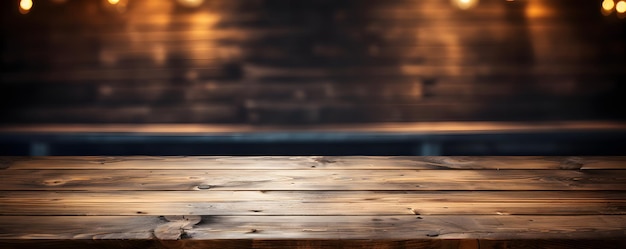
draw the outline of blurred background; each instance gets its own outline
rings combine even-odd
[[[0,155],[431,155],[626,155],[624,122],[626,117],[626,0],[210,0],[1,0],[0,75]],[[487,127],[515,124],[514,128],[493,132],[490,128],[472,129],[477,122]],[[440,124],[455,124],[454,132],[433,132]],[[537,131],[536,124],[552,124]],[[559,129],[574,123],[577,129]]]

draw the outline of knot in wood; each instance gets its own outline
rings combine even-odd
[[[585,163],[583,158],[577,157],[569,157],[562,161],[562,162],[560,165],[560,169],[579,170],[583,167]]]
[[[159,225],[154,231],[154,236],[159,239],[164,240],[178,240],[182,238],[185,234],[185,230],[192,229],[195,224],[201,223],[201,216],[189,215],[183,216],[163,216],[168,222],[164,224]]]

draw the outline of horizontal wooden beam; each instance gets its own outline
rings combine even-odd
[[[424,191],[129,191],[91,192],[15,191],[0,191],[0,206],[3,215],[126,215],[130,216],[145,215],[242,215],[265,216],[304,215],[348,215],[352,216],[391,215],[406,215],[410,216],[431,215],[596,215],[626,215],[626,193],[619,191]]]
[[[541,248],[548,249],[622,249],[626,247],[626,240],[605,240],[591,239],[587,240],[559,239],[494,240],[490,239],[428,239],[376,240],[372,239],[352,240],[339,240],[317,239],[307,240],[285,239],[274,239],[234,240],[229,239],[223,240],[214,240],[0,240],[0,247],[7,249],[40,248],[51,249],[84,248],[102,249],[117,248],[146,248],[161,249],[208,248],[241,249],[245,248],[254,249],[273,249],[277,248],[320,249],[376,248],[395,249],[496,249],[508,248],[513,249]]]
[[[415,216],[201,216],[199,223],[191,225],[178,225],[179,238],[190,240],[236,239],[372,239],[508,239],[623,239],[626,216],[498,216],[482,215],[476,216],[467,215],[463,216],[427,216],[417,220]],[[177,225],[177,221],[169,221],[165,218],[154,216],[0,216],[0,239],[86,239],[90,240],[109,239],[154,239],[159,237],[155,232],[159,227]]]
[[[599,170],[587,171],[565,170],[411,170],[330,170],[308,168],[300,170],[160,170],[14,170],[4,170],[0,178],[0,190],[84,190],[95,191],[118,190],[195,190],[199,189],[218,190],[404,190],[561,190],[567,191],[579,190],[626,190],[626,175],[621,170]]]
[[[122,157],[92,156],[75,157],[71,156],[54,156],[52,157],[0,157],[0,168],[7,168],[13,170],[62,170],[69,169],[143,170],[150,169],[173,170],[302,170],[306,169],[349,170],[478,170],[506,170],[510,169],[547,170],[569,169],[574,170],[626,169],[626,157],[579,157],[575,156],[563,157],[513,156],[478,157],[473,156],[430,156],[426,157],[408,156],[404,157],[396,156],[236,156],[196,156],[192,157],[180,156],[126,156]]]

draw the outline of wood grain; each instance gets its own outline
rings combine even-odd
[[[220,248],[229,249],[241,249],[245,248],[258,249],[289,249],[293,248],[302,249],[328,249],[369,248],[402,249],[410,248],[415,249],[500,249],[504,248],[517,249],[532,249],[536,248],[555,249],[623,249],[626,245],[626,240],[577,240],[573,239],[567,240],[561,239],[539,240],[532,239],[522,240],[463,239],[457,240],[452,239],[436,240],[431,239],[381,240],[364,239],[360,240],[327,240],[323,239],[305,240],[286,239],[282,240],[275,239],[235,240],[228,239],[224,240],[186,240],[166,241],[144,240],[0,240],[0,247],[8,249],[37,248],[54,249],[81,248],[127,248],[180,249]]]
[[[560,169],[582,170],[595,169],[626,169],[626,157],[510,157],[466,157],[460,156],[442,157],[424,157],[346,156],[342,157],[334,156],[307,156],[281,157],[261,156],[253,157],[249,156],[231,157],[224,156],[166,157],[133,156],[119,157],[88,156],[82,157],[56,156],[54,157],[29,157],[13,158],[5,157],[0,165],[11,170],[20,170],[85,169],[128,170],[150,169],[177,170],[279,170],[329,169],[380,170],[412,170],[435,169],[439,170],[454,169],[458,170],[469,169],[503,170],[510,169],[532,169],[536,170],[547,169],[553,170]]]
[[[206,188],[216,190],[404,190],[562,190],[566,191],[581,190],[626,190],[626,175],[621,170],[600,170],[586,171],[564,170],[422,170],[328,170],[309,168],[304,170],[187,170],[183,171],[173,170],[46,170],[5,170],[0,177],[0,190],[85,190],[94,191],[117,190],[194,190]]]
[[[95,157],[0,157],[0,246],[11,248],[22,246],[42,247],[83,246],[95,239],[94,247],[115,246],[167,248],[221,246],[225,248],[273,248],[277,246],[311,248],[364,246],[355,241],[366,240],[383,248],[528,248],[543,244],[547,248],[595,248],[593,244],[572,241],[603,240],[598,242],[622,245],[626,227],[626,183],[623,157],[322,157],[316,156],[274,157]],[[117,245],[116,240],[128,240]],[[528,240],[519,244],[514,240]]]
[[[464,216],[426,216],[422,219],[417,219],[413,216],[202,216],[202,221],[189,229],[185,229],[186,238],[194,240],[217,239],[464,239],[468,238],[481,239],[598,239],[623,239],[626,218],[621,216],[498,216],[482,215],[476,216],[466,215]],[[156,216],[0,216],[0,239],[154,239],[153,229],[168,222]],[[64,229],[57,229],[61,223]]]
[[[626,194],[622,192],[598,191],[423,191],[122,191],[102,192],[0,191],[0,206],[3,215],[126,215],[131,216],[154,215],[241,215],[264,216],[301,215],[411,215],[535,215],[626,215]]]

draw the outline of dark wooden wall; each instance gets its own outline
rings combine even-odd
[[[104,1],[35,1],[30,13],[20,15],[16,1],[1,1],[0,76],[0,123],[163,123],[307,124],[473,120],[623,120],[626,116],[622,108],[626,91],[626,21],[615,14],[603,16],[600,10],[601,1],[543,0],[482,0],[472,9],[460,10],[447,0],[302,0],[207,0],[198,8],[183,8],[175,1],[130,0],[125,8],[113,8]]]

